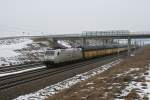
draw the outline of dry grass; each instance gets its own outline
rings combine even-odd
[[[140,98],[140,97],[137,93],[137,92],[133,90],[124,98],[130,100],[135,100]]]
[[[146,48],[145,48],[136,53],[136,56],[132,57],[128,57],[124,59],[121,63],[100,74],[93,77],[83,82],[77,84],[68,89],[65,90],[53,96],[51,96],[46,100],[112,100],[117,97],[119,98],[123,98],[129,100],[138,99],[139,97],[135,90],[133,90],[125,97],[118,97],[118,93],[119,95],[123,89],[131,82],[129,81],[141,81],[144,83],[141,85],[145,86],[144,81],[144,77],[140,77],[142,73],[149,74],[145,72],[148,68],[147,66],[150,62],[150,48],[148,47]],[[120,77],[116,77],[117,75],[125,72],[130,70],[131,68],[134,69],[134,68],[138,68],[140,70],[134,70],[127,74],[121,75]],[[95,84],[87,85],[85,84],[90,83],[92,82]],[[142,99],[147,100],[147,98],[146,96]],[[135,79],[134,77],[136,76],[140,78]]]

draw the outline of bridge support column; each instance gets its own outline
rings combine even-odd
[[[53,48],[57,48],[58,46],[57,39],[54,38],[52,39],[53,45],[52,44]]]
[[[130,56],[131,52],[131,38],[128,38],[128,56]]]
[[[87,38],[82,38],[82,46],[87,46],[86,39]]]

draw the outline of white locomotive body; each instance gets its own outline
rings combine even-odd
[[[82,51],[82,49],[80,48],[72,48],[68,49],[62,49],[50,50],[50,49],[46,51],[44,59],[45,64],[48,66],[50,64],[57,64],[67,62],[75,61],[83,58]]]

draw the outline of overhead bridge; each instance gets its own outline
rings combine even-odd
[[[129,39],[127,38],[135,39],[139,39],[144,38],[142,39],[149,38],[150,38],[150,34],[134,34],[130,33],[132,34],[106,34],[102,35],[104,34],[100,35],[95,35],[89,34],[85,35],[87,34],[83,35],[78,34],[66,35],[52,35],[48,37],[59,40],[60,39],[72,39],[87,38],[105,38],[120,39]]]
[[[128,41],[128,53],[130,54],[131,43],[131,39],[146,39],[150,38],[150,34],[135,34],[134,32],[134,34],[127,30],[114,30],[110,31],[86,31],[81,34],[75,34],[59,35],[51,35],[46,37],[50,38],[53,42],[54,44],[57,43],[58,40],[81,40],[81,41],[83,45],[83,46],[87,46],[87,44],[86,40],[89,39],[100,39],[98,40],[103,39],[101,40],[105,39],[107,42],[108,38],[109,40],[118,39],[127,39]]]

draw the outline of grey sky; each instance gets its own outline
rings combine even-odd
[[[40,32],[57,33],[75,33],[87,30],[103,30],[124,29],[128,29],[132,31],[150,31],[150,0],[0,0],[0,34],[9,32],[9,35],[11,32],[20,31],[31,32],[36,33]]]

